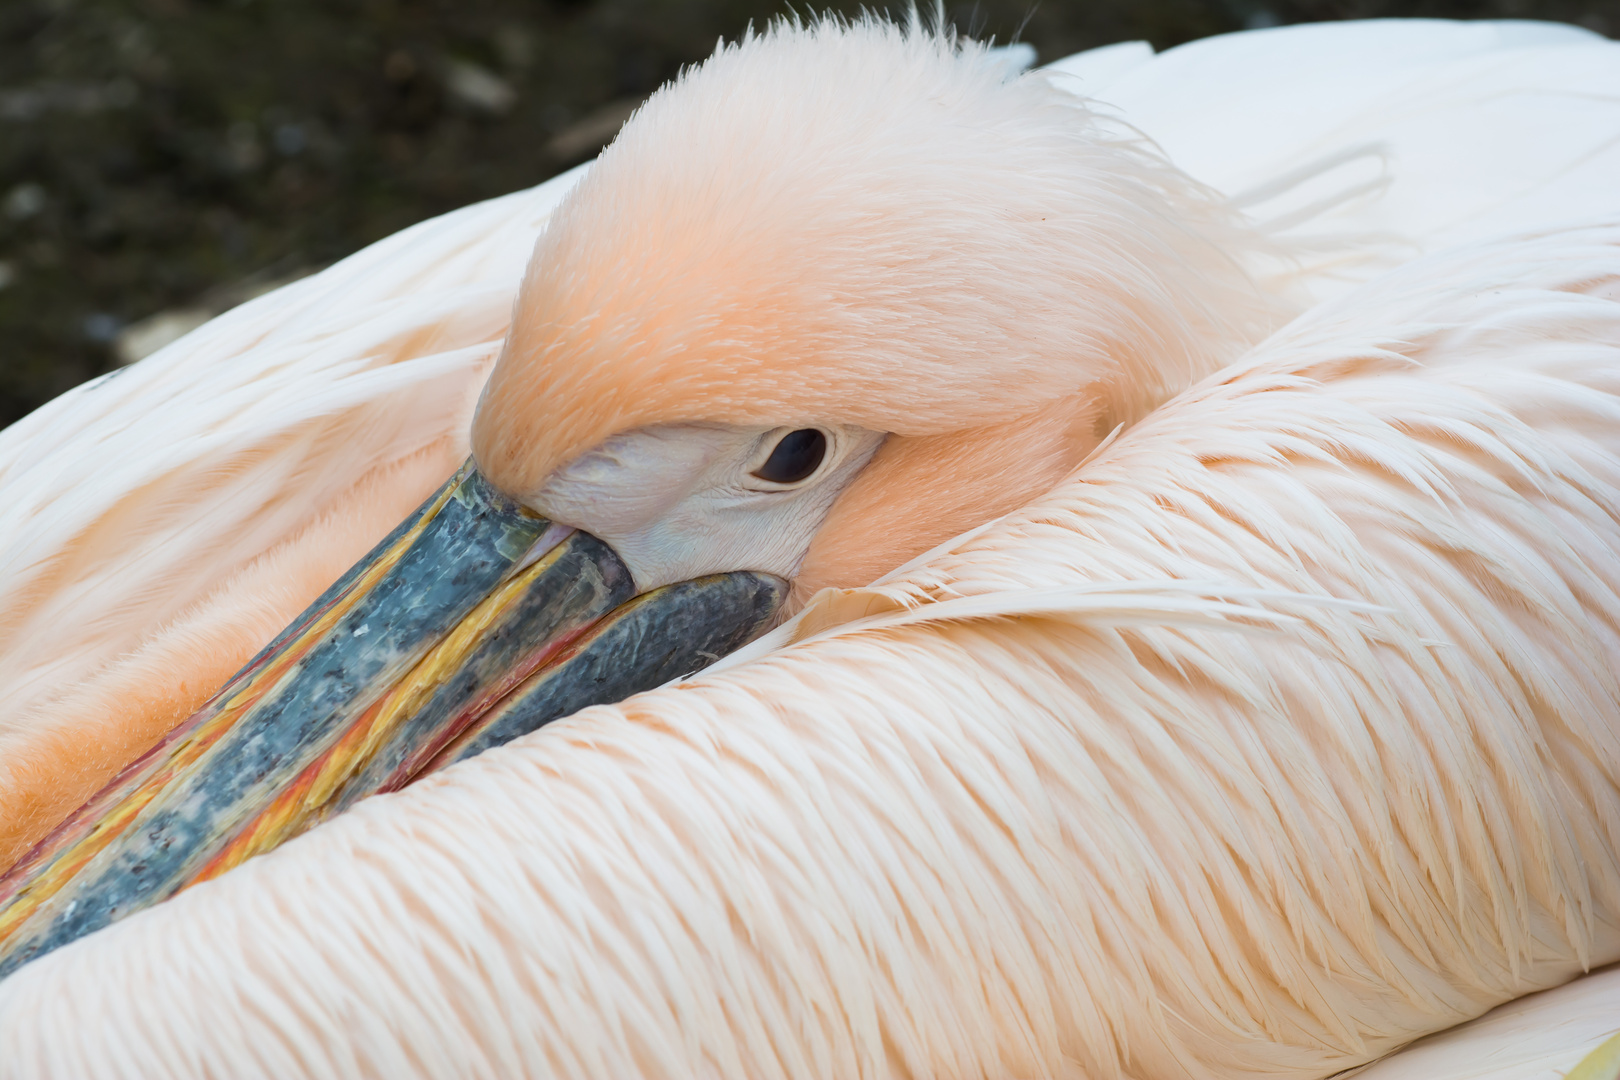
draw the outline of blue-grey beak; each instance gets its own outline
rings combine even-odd
[[[767,628],[786,596],[787,584],[775,576],[743,572],[696,579],[637,596],[630,572],[608,546],[588,534],[557,528],[493,489],[470,462],[229,681],[207,705],[121,774],[0,880],[0,974],[272,848],[369,794],[394,790],[425,773],[516,737],[591,704],[611,702],[702,668]]]

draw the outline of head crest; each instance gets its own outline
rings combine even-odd
[[[906,435],[929,435],[1009,420],[1102,381],[1130,388],[1145,400],[1269,320],[1270,306],[1230,254],[1242,236],[1218,198],[1177,172],[1133,134],[1104,124],[1086,104],[1037,73],[1013,77],[980,43],[866,16],[858,20],[782,21],[725,47],[650,98],[556,213],[531,262],[506,348],[485,391],[474,428],[474,452],[490,478],[517,496],[534,490],[552,470],[615,433],[652,424],[692,421],[768,424],[844,423]]]

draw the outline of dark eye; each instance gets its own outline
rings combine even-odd
[[[783,484],[797,483],[812,474],[820,465],[826,453],[827,441],[823,432],[816,429],[801,429],[789,433],[782,438],[766,462],[752,474],[760,479]]]

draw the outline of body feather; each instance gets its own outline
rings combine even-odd
[[[176,1071],[335,1076],[515,1074],[1325,1076],[1620,956],[1620,560],[1620,232],[1594,229],[1421,263],[1309,315],[1126,431],[1052,494],[870,592],[857,620],[825,619],[813,635],[689,682],[586,712],[354,812],[221,879],[29,967],[0,986],[0,1041],[20,1048],[15,1075]],[[168,1006],[160,1017],[113,993],[138,982]]]

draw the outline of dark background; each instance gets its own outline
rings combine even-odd
[[[540,181],[596,153],[637,101],[715,44],[788,9],[782,0],[0,0],[0,425],[8,424],[58,393],[162,343],[209,315],[426,217]],[[1571,21],[1612,36],[1620,32],[1620,0],[983,0],[947,9],[956,26],[976,36],[1030,42],[1043,62],[1109,42],[1144,38],[1160,49],[1212,34],[1282,23],[1381,16],[1514,17]]]

